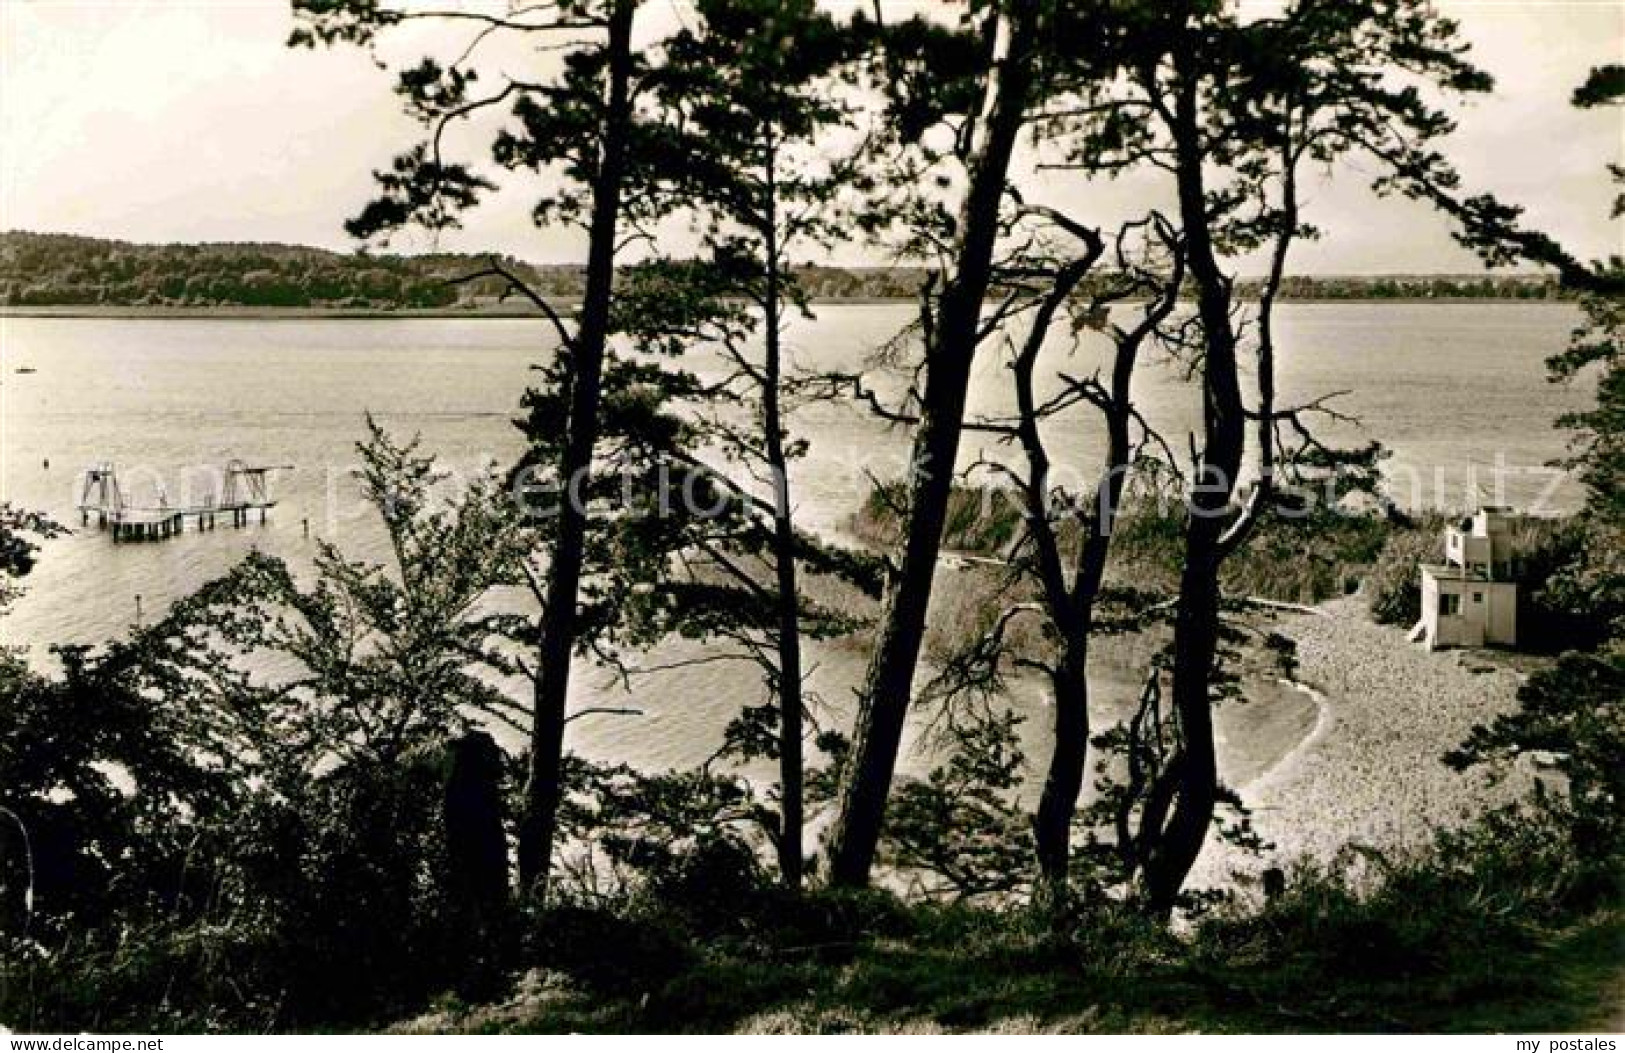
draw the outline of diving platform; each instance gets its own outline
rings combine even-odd
[[[220,488],[206,493],[198,504],[173,506],[160,486],[155,504],[144,506],[131,505],[119,482],[115,465],[105,461],[86,470],[78,507],[84,527],[94,519],[98,527],[109,532],[114,542],[162,540],[183,533],[189,519],[197,530],[213,530],[223,517],[236,527],[247,526],[257,510],[260,523],[265,522],[268,511],[276,505],[270,494],[268,479],[270,472],[291,469],[291,465],[253,466],[232,459],[219,474]]]

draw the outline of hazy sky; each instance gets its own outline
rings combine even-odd
[[[292,51],[282,46],[292,23],[283,0],[0,0],[0,228],[63,231],[144,241],[274,240],[350,248],[340,224],[370,196],[370,174],[416,135],[416,126],[399,115],[390,76],[354,49]],[[1566,100],[1591,65],[1625,59],[1625,0],[1499,0],[1441,5],[1461,22],[1479,63],[1497,78],[1497,92],[1463,112],[1450,151],[1470,184],[1527,206],[1529,219],[1587,258],[1625,250],[1625,226],[1605,219],[1612,194],[1603,165],[1625,160],[1625,118],[1618,110],[1574,111]],[[1298,256],[1300,268],[1321,273],[1456,271],[1476,267],[1423,205],[1371,198],[1364,174],[1350,168],[1315,181],[1309,214],[1328,236]],[[535,260],[576,258],[574,236],[531,226],[527,188],[518,181],[440,241],[445,249],[494,249]],[[1033,190],[1082,217],[1110,217],[1144,200],[1138,184],[1081,185],[1070,175],[1049,175]],[[396,247],[429,247],[422,239]]]

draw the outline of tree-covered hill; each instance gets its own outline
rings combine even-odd
[[[346,255],[303,246],[263,243],[187,245],[148,245],[67,235],[10,232],[0,235],[0,304],[35,306],[201,306],[404,308],[448,307],[479,294],[477,288],[457,289],[444,281],[461,263],[466,271],[477,269],[469,261],[440,256]]]
[[[367,253],[346,254],[304,246],[269,243],[235,243],[150,245],[61,234],[0,232],[0,304],[11,306],[78,306],[297,307],[382,309],[471,307],[496,300],[502,294],[502,279],[458,280],[489,267],[485,257],[455,254],[405,256]],[[807,293],[819,299],[883,299],[913,296],[924,274],[920,270],[904,268],[841,268],[814,266],[800,271]],[[504,258],[503,263],[544,296],[568,301],[580,296],[582,281],[580,268],[573,265],[535,265]]]
[[[457,254],[398,255],[336,252],[305,246],[271,243],[145,244],[52,233],[0,232],[0,306],[340,308],[371,310],[473,308],[496,301],[503,290],[500,278],[455,281],[488,267],[485,257]],[[1560,295],[1555,280],[1531,275],[1402,275],[1341,277],[1289,276],[1281,290],[1284,299],[1554,299]],[[812,266],[796,268],[802,288],[814,301],[913,299],[925,276],[921,268]],[[576,265],[535,265],[507,258],[502,262],[544,296],[568,302],[580,297],[582,272]]]

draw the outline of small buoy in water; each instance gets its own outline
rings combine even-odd
[[[43,470],[50,470],[50,462],[48,458],[44,458],[43,461]]]
[[[308,539],[310,535],[309,522],[308,518],[302,518],[302,526],[304,538]]]

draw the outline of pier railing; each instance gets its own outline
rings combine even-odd
[[[132,506],[119,482],[115,465],[104,461],[86,470],[78,507],[83,525],[89,526],[93,518],[99,528],[109,531],[115,542],[165,539],[182,533],[190,519],[198,530],[214,529],[223,514],[235,528],[247,525],[257,510],[261,524],[276,503],[269,492],[268,475],[274,471],[291,469],[290,465],[252,466],[235,459],[227,463],[221,475],[222,483],[219,495],[207,492],[199,503],[173,507],[160,489],[155,505]]]

